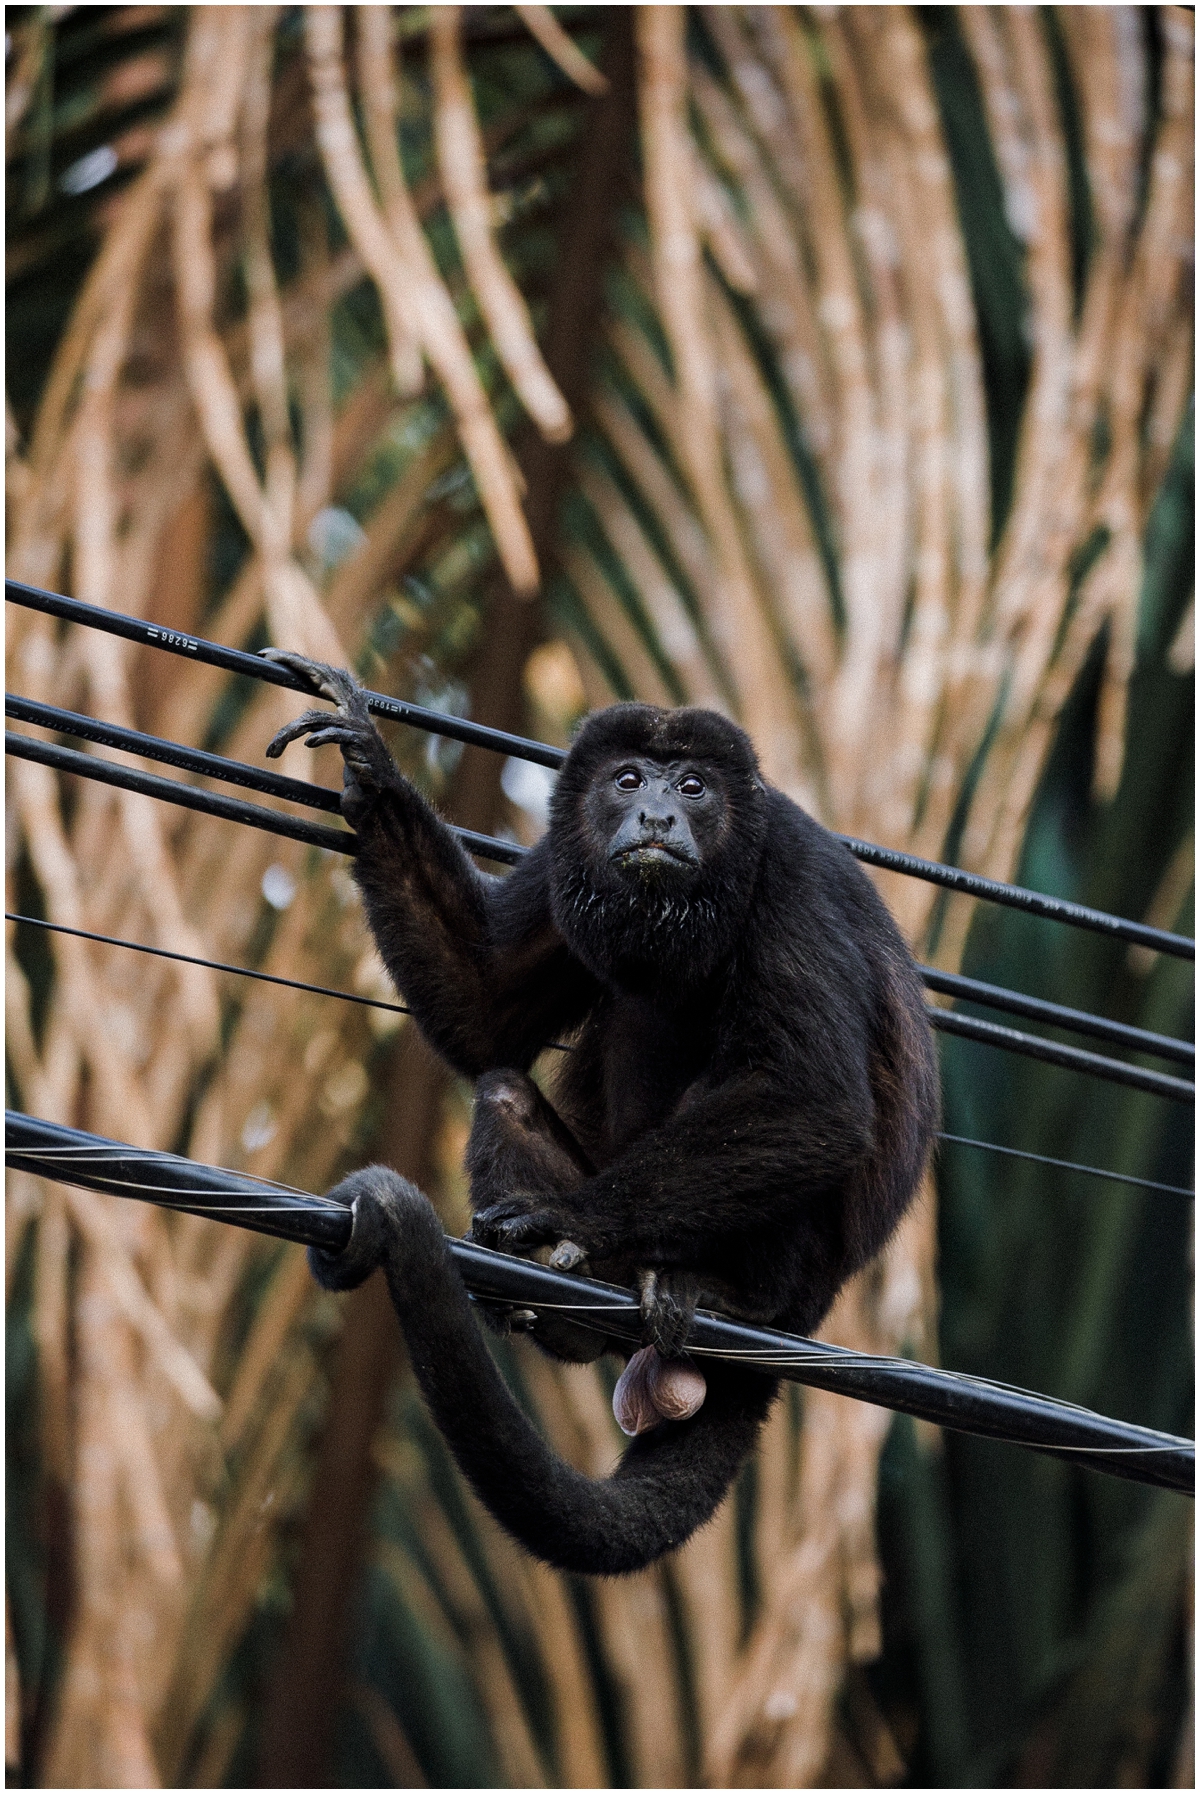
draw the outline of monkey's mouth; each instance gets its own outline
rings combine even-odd
[[[648,867],[675,864],[692,870],[698,863],[694,855],[681,848],[659,841],[644,841],[621,848],[612,857],[613,863],[619,866]]]

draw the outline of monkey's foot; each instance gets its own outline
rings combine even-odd
[[[341,747],[344,762],[343,815],[352,825],[361,820],[378,795],[399,778],[386,745],[372,721],[363,689],[348,671],[337,669],[286,650],[267,648],[260,655],[300,675],[317,693],[337,706],[333,714],[309,709],[277,732],[265,750],[268,758],[278,758],[290,743],[305,736],[309,749],[331,744]]]
[[[614,1390],[613,1410],[619,1426],[630,1437],[659,1426],[664,1420],[681,1421],[690,1418],[702,1406],[706,1393],[706,1382],[703,1374],[687,1361],[663,1358],[652,1345],[641,1349],[629,1360]]]
[[[699,1295],[699,1283],[692,1273],[677,1269],[642,1270],[639,1277],[640,1304],[645,1344],[655,1346],[665,1359],[677,1358],[684,1348],[694,1317]]]

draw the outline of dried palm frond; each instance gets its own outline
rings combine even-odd
[[[97,29],[167,32],[138,77],[159,113],[119,124],[120,189],[99,189],[96,250],[37,398],[6,413],[9,573],[238,647],[271,641],[354,665],[405,696],[456,704],[469,646],[489,628],[477,591],[494,564],[525,599],[549,570],[543,643],[517,672],[539,724],[564,742],[583,707],[621,696],[715,705],[751,730],[769,776],[832,826],[1008,878],[1063,706],[1090,651],[1104,644],[1094,781],[1102,798],[1120,783],[1143,539],[1191,387],[1192,18],[1160,8],[1154,114],[1127,8],[956,10],[1026,287],[1029,376],[1008,492],[989,456],[987,373],[969,245],[925,25],[907,8],[633,8],[642,185],[622,213],[585,405],[551,377],[540,247],[498,221],[565,192],[584,99],[613,88],[551,9],[436,7],[113,9]],[[230,1671],[258,1627],[275,1628],[342,1309],[313,1293],[301,1255],[203,1221],[20,1178],[10,1187],[8,1272],[36,1344],[40,1476],[73,1518],[48,1545],[55,1576],[73,1588],[57,1687],[20,1678],[22,1774],[63,1785],[204,1784],[253,1771],[254,1702]],[[368,1567],[487,1740],[469,1766],[521,1785],[780,1785],[896,1775],[897,1746],[856,1672],[880,1648],[874,1490],[886,1424],[878,1411],[814,1392],[779,1404],[739,1496],[667,1566],[589,1591],[524,1560],[461,1487],[407,1394],[374,1441],[384,1498]],[[320,1188],[364,1151],[398,1019],[54,934],[46,957],[9,923],[7,1007],[11,1078],[21,1105],[50,1119]],[[35,902],[47,920],[365,993],[388,995],[346,871],[324,854],[14,761],[8,909]],[[256,761],[292,699],[12,607],[10,681],[24,694]],[[826,1332],[859,1350],[933,1349],[935,1204],[930,1184],[885,1261],[844,1292]],[[36,223],[45,212],[56,15],[37,8],[15,21],[6,108],[9,157]],[[463,1759],[421,1729],[420,1705],[379,1656],[355,1667],[347,1708],[392,1779],[463,1779]],[[609,1469],[620,1446],[601,1375],[514,1354],[510,1368],[560,1451],[593,1474]],[[522,414],[551,443],[569,435],[572,487],[548,556],[509,441]],[[884,881],[912,944],[955,966],[972,912],[914,882]],[[1081,271],[1062,98],[1052,25],[1077,106],[1094,233]],[[434,1102],[445,1216],[460,1214],[461,1091]],[[446,752],[403,738],[396,753],[435,796],[446,788]],[[1186,886],[1185,848],[1154,901],[1169,924]],[[102,80],[90,105],[124,103]]]

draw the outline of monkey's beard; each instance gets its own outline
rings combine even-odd
[[[576,863],[557,892],[556,920],[572,951],[603,983],[636,989],[694,984],[706,976],[732,946],[736,926],[703,888],[695,872],[672,864],[650,864],[620,868],[609,865],[598,875],[594,867]]]

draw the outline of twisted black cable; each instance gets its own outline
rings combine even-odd
[[[841,834],[840,838],[861,861],[929,881],[959,892],[1079,926],[1180,957],[1195,958],[1194,940],[1065,900],[1004,883]],[[190,635],[6,579],[6,600],[233,672],[298,691],[311,700],[313,695],[300,678],[276,663]],[[566,758],[566,751],[374,692],[365,693],[371,712],[437,734],[558,770]]]
[[[348,855],[356,852],[356,837],[351,831],[330,829],[254,804],[136,770],[7,730],[5,737],[6,753],[117,787],[132,790],[175,804]],[[1194,1085],[1181,1079],[928,1005],[925,1012],[933,1028],[970,1038],[1185,1103],[1194,1102]],[[460,841],[479,856],[515,862],[526,850],[517,845],[500,842],[464,829],[455,829]]]
[[[282,986],[399,1014],[411,1014],[406,1006],[366,997],[337,989],[131,941],[12,912],[5,912],[5,919],[17,923],[233,975]],[[946,1142],[1027,1160],[1055,1168],[1168,1194],[1191,1198],[1194,1193],[1188,1188],[1002,1146],[996,1143],[939,1132],[935,1137]],[[550,1049],[565,1051],[572,1049],[552,1041]]]
[[[270,795],[335,814],[340,812],[339,793],[313,782],[301,781],[214,754],[11,694],[5,694],[6,715],[16,719]],[[923,982],[935,991],[1038,1020],[1057,1027],[1088,1034],[1134,1050],[1193,1064],[1195,1050],[1192,1044],[958,975],[922,966]],[[454,831],[482,856],[510,862],[527,851],[517,845],[459,830]]]
[[[689,1350],[921,1417],[952,1429],[996,1438],[1118,1476],[1192,1493],[1194,1488],[1194,1442],[1105,1417],[1071,1404],[999,1383],[881,1355],[862,1353],[698,1312],[688,1339]],[[159,1152],[144,1150],[16,1113],[6,1112],[6,1164],[26,1172],[215,1218],[335,1252],[345,1248],[352,1228],[348,1209],[328,1198]],[[640,1308],[632,1292],[453,1239],[449,1246],[469,1291],[487,1302],[566,1312],[582,1324],[640,1345]]]

